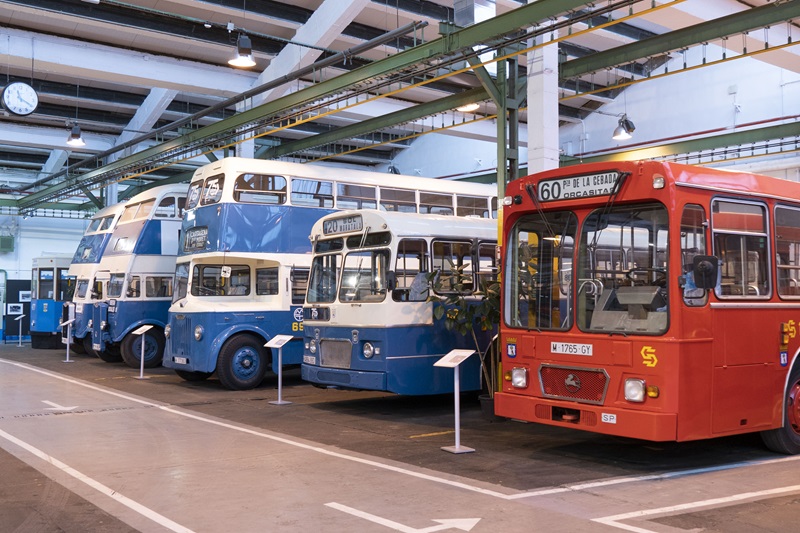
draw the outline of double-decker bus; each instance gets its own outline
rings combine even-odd
[[[198,168],[191,182],[176,271],[176,288],[169,316],[167,346],[163,364],[188,381],[205,380],[215,372],[224,387],[238,391],[260,385],[269,366],[276,373],[278,361],[263,345],[276,334],[302,335],[302,311],[311,259],[311,247],[308,237],[314,222],[335,210],[358,209],[485,217],[491,218],[496,211],[495,186],[302,164],[232,157]],[[282,350],[284,365],[299,365],[302,361],[302,342],[289,342]]]
[[[800,335],[800,183],[763,176],[659,162],[609,162],[569,167],[528,176],[510,183],[504,201],[501,345],[503,381],[495,397],[495,414],[510,418],[652,441],[685,441],[760,431],[769,449],[784,453],[800,453]]]
[[[173,279],[183,212],[186,199],[187,184],[173,184],[155,187],[134,196],[127,201],[100,261],[91,287],[78,284],[76,294],[84,299],[90,288],[95,299],[90,306],[84,306],[82,312],[91,316],[89,326],[91,343],[87,348],[107,362],[123,361],[136,369],[141,365],[142,342],[144,342],[144,366],[149,367],[159,366],[162,360],[165,340],[163,332],[172,295]],[[152,326],[147,332],[140,334],[133,333],[146,324]]]
[[[444,320],[434,320],[434,305],[445,305],[441,302],[428,301],[429,273],[436,273],[437,279],[432,288],[442,298],[458,293],[468,306],[478,291],[497,276],[496,262],[497,220],[483,218],[438,216],[365,210],[335,213],[322,218],[314,226],[310,236],[313,248],[312,265],[304,310],[304,352],[301,373],[303,379],[320,386],[392,392],[407,395],[425,395],[453,392],[454,374],[451,368],[433,367],[435,362],[453,349],[482,349],[492,332],[479,332],[478,347],[471,334],[464,335],[456,330],[446,328]],[[480,354],[468,358],[460,367],[462,390],[480,390],[483,385]]]
[[[62,342],[67,342],[66,337],[69,331],[71,335],[70,348],[77,353],[87,353],[87,348],[91,351],[91,333],[87,327],[92,316],[89,310],[94,301],[100,299],[102,287],[95,284],[95,276],[100,261],[124,208],[124,203],[118,203],[99,210],[93,215],[73,256],[68,273],[76,279],[76,288],[70,301],[64,304],[62,311],[62,323],[72,319],[71,327],[64,326],[62,330]]]
[[[61,344],[61,329],[59,325],[62,318],[62,310],[65,302],[70,301],[75,287],[75,276],[69,275],[69,270],[72,259],[72,254],[51,254],[33,258],[32,263],[30,322],[31,347],[35,349],[51,349],[58,348]]]

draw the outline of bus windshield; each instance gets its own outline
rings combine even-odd
[[[667,282],[669,278],[667,264],[668,213],[663,205],[650,203],[594,210],[587,218],[581,232],[576,275],[577,281],[577,324],[582,331],[629,334],[664,334],[667,329]]]

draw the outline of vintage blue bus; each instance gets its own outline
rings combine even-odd
[[[62,319],[62,310],[65,302],[71,301],[75,286],[75,277],[69,274],[69,270],[72,260],[72,254],[59,254],[54,253],[32,259],[30,322],[31,347],[37,349],[53,349],[61,347],[61,329],[59,325]]]
[[[160,366],[164,348],[164,328],[172,295],[173,278],[182,218],[186,199],[187,184],[174,184],[155,187],[138,194],[127,201],[109,243],[100,261],[92,289],[99,298],[90,305],[91,351],[107,362],[122,360],[131,367],[138,368],[141,362],[141,342],[145,343],[144,359],[146,367]],[[150,325],[149,331],[140,335],[135,333],[138,327]],[[78,284],[78,296],[85,296],[86,288]]]
[[[302,309],[311,261],[311,247],[308,236],[314,223],[324,215],[343,209],[372,209],[496,218],[496,188],[490,185],[370,172],[323,166],[228,157],[197,170],[190,184],[177,265],[175,291],[167,328],[167,344],[163,364],[188,381],[204,380],[216,372],[222,386],[238,391],[259,386],[269,367],[276,373],[278,361],[264,345],[275,334],[303,335]],[[291,342],[282,348],[284,365],[300,365],[303,353],[301,342]]]
[[[93,303],[102,297],[102,286],[95,283],[95,276],[101,259],[124,208],[124,203],[118,203],[99,210],[92,217],[72,258],[68,273],[76,279],[76,287],[71,299],[64,304],[62,311],[62,323],[72,319],[71,328],[62,328],[62,342],[66,342],[67,332],[71,333],[70,348],[77,353],[87,353],[87,348],[91,350],[91,333],[88,328],[91,314],[88,310]]]
[[[466,306],[477,303],[476,293],[497,277],[496,259],[497,225],[495,220],[466,217],[447,217],[366,210],[361,212],[350,211],[328,215],[315,223],[310,236],[314,250],[304,313],[304,353],[301,371],[303,380],[326,387],[384,391],[407,395],[425,395],[453,392],[454,374],[451,368],[434,367],[434,363],[453,349],[483,350],[493,332],[476,329],[476,337],[446,327],[445,320],[434,318],[434,305],[444,305],[448,296],[458,293]],[[480,354],[468,357],[461,365],[461,390],[480,390],[483,386]],[[428,298],[431,290],[443,299]]]

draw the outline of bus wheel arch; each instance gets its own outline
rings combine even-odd
[[[783,401],[783,427],[761,432],[762,439],[768,448],[775,452],[790,455],[800,454],[800,362],[796,362],[790,373]]]
[[[221,347],[217,361],[217,376],[224,387],[231,390],[245,390],[257,387],[263,380],[270,363],[270,351],[263,346],[265,341],[253,333],[238,333],[227,339]]]
[[[131,332],[125,335],[121,343],[120,348],[122,360],[129,366],[133,368],[140,368],[141,364],[140,360],[141,356],[142,343],[144,340],[145,348],[144,364],[145,368],[152,368],[161,366],[166,342],[162,327],[154,326],[146,332],[139,335],[135,335]]]

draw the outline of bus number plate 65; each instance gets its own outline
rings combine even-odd
[[[551,342],[551,353],[558,354],[576,355],[585,356],[593,356],[593,345],[589,344],[568,343],[560,342]]]

